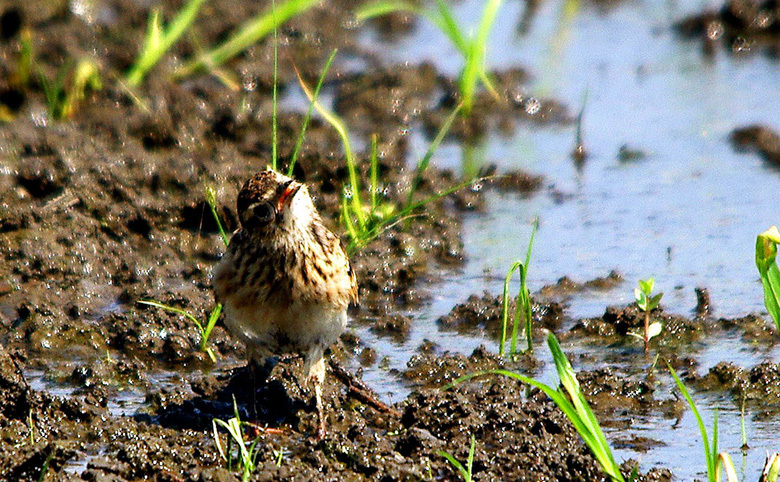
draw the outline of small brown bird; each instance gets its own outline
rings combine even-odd
[[[304,354],[309,383],[313,383],[319,421],[318,434],[321,438],[325,431],[325,420],[322,402],[322,387],[325,376],[324,352],[346,328],[348,304],[357,302],[357,286],[353,270],[338,238],[324,226],[305,185],[272,170],[267,170],[257,174],[246,182],[238,195],[237,211],[241,226],[233,235],[227,252],[214,271],[214,287],[217,298],[224,304],[225,323],[231,333],[245,342],[249,361],[261,361],[271,356],[292,353]]]

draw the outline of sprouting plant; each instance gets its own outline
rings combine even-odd
[[[257,439],[248,445],[244,442],[242,424],[236,403],[234,398],[234,416],[226,422],[220,419],[212,419],[213,437],[219,454],[228,465],[228,470],[232,470],[233,456],[232,445],[235,444],[237,448],[237,460],[242,473],[242,482],[249,481],[256,467],[256,461],[260,447]],[[217,428],[218,425],[226,429],[229,435],[227,449],[223,448]]]
[[[186,310],[152,300],[139,300],[138,303],[155,307],[184,316],[195,324],[200,334],[199,350],[205,352],[213,362],[216,362],[216,356],[211,347],[208,346],[208,340],[212,331],[221,314],[222,306],[219,302],[211,311],[205,323],[201,322],[198,318]]]
[[[361,21],[374,17],[397,11],[409,11],[425,17],[441,30],[464,58],[464,65],[459,78],[458,84],[463,104],[463,115],[469,115],[472,109],[477,85],[480,81],[497,99],[499,96],[485,68],[485,55],[489,33],[497,15],[502,0],[489,0],[485,2],[485,6],[475,36],[470,37],[465,34],[463,28],[458,25],[451,7],[442,0],[436,0],[436,8],[423,8],[414,3],[401,0],[380,0],[376,2],[368,3],[358,8],[355,13],[357,20]]]
[[[216,362],[216,356],[212,348],[208,346],[208,340],[220,316],[222,309],[222,303],[217,303],[210,313],[205,322],[201,322],[198,318],[189,312],[180,308],[165,304],[152,300],[138,300],[139,303],[155,307],[184,316],[195,324],[200,334],[199,350],[206,353],[213,362]],[[229,243],[229,237],[225,231],[222,223],[217,211],[216,196],[212,187],[206,185],[205,190],[205,196],[208,205],[217,225],[221,238],[226,247]]]
[[[283,447],[279,448],[281,449],[276,450],[272,450],[272,453],[274,458],[274,462],[277,467],[281,466],[283,462],[285,457],[289,455],[290,452]]]
[[[39,77],[43,87],[50,116],[55,119],[63,119],[70,118],[75,112],[79,103],[85,99],[88,90],[97,91],[102,89],[102,81],[97,64],[89,59],[82,59],[73,70],[71,76],[67,65],[61,69],[53,82],[49,81],[42,73]],[[66,85],[69,76],[70,78],[69,85]]]
[[[780,330],[780,271],[776,263],[777,251],[777,246],[780,242],[780,232],[776,226],[773,226],[758,236],[756,242],[756,263],[762,283],[764,294],[764,303],[778,330]]]
[[[350,251],[361,248],[391,226],[411,216],[414,211],[436,199],[447,195],[470,184],[473,181],[466,182],[440,192],[420,201],[414,201],[414,195],[431,158],[446,134],[460,109],[459,105],[444,123],[422,160],[418,164],[408,197],[406,205],[400,208],[379,199],[378,194],[381,189],[378,177],[378,155],[376,138],[372,138],[372,146],[369,158],[370,166],[370,175],[368,201],[363,200],[355,155],[351,145],[349,132],[345,123],[335,114],[324,108],[296,70],[299,82],[310,103],[319,113],[336,131],[341,139],[345,154],[348,176],[348,184],[344,189],[342,200],[342,218],[351,242],[346,248]]]
[[[504,281],[502,311],[502,331],[499,349],[499,355],[504,356],[509,314],[509,286],[515,270],[520,276],[520,285],[515,313],[513,319],[510,350],[510,357],[515,356],[517,351],[517,340],[521,315],[525,322],[524,330],[527,342],[527,348],[529,352],[533,351],[532,328],[532,305],[527,285],[527,272],[536,231],[538,227],[538,218],[535,218],[524,262],[519,260],[514,263],[508,271]]]
[[[230,240],[224,228],[218,213],[217,210],[216,194],[213,187],[207,185],[205,188],[205,195],[207,204],[208,204],[213,217],[216,223],[222,240],[225,247],[229,245]]]
[[[650,322],[650,312],[658,306],[664,293],[652,294],[654,287],[654,279],[650,278],[646,280],[639,280],[639,288],[634,289],[637,306],[644,312],[644,333],[641,335],[633,333],[630,334],[644,340],[644,345],[645,353],[649,352],[649,344],[650,340],[661,333],[663,325],[659,322]]]
[[[465,468],[453,455],[444,451],[437,451],[437,454],[446,458],[458,471],[463,478],[464,482],[472,482],[472,472],[475,449],[475,437],[472,433],[470,447]]]
[[[495,374],[510,377],[538,388],[551,398],[572,423],[606,474],[614,481],[621,482],[625,481],[619,466],[615,461],[610,447],[596,418],[582,392],[571,365],[562,350],[554,334],[549,332],[547,339],[563,389],[556,389],[532,378],[506,370],[493,370],[481,372],[461,377],[445,387],[445,390],[470,379],[480,376]]]
[[[132,87],[136,87],[141,84],[148,73],[159,61],[162,57],[178,40],[181,36],[193,23],[202,5],[207,0],[189,0],[167,27],[162,25],[161,12],[159,8],[153,9],[149,16],[146,35],[143,47],[132,67],[126,72],[125,81]]]
[[[276,28],[290,19],[304,12],[318,3],[318,0],[289,0],[273,5],[271,10],[259,14],[242,25],[221,44],[199,55],[193,60],[187,63],[174,74],[178,78],[187,76],[201,70],[213,70],[240,53],[269,34]]]

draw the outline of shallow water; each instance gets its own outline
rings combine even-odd
[[[488,193],[488,213],[467,216],[464,226],[467,261],[462,271],[445,275],[430,306],[416,313],[412,338],[403,349],[360,333],[393,368],[402,368],[421,339],[428,338],[447,350],[469,353],[479,341],[437,331],[435,319],[469,296],[483,290],[500,294],[505,270],[525,253],[534,215],[540,219],[529,275],[532,292],[566,275],[579,282],[606,275],[614,268],[626,281],[610,291],[585,293],[574,298],[566,313],[572,318],[601,315],[607,305],[632,302],[636,280],[654,276],[667,311],[690,315],[696,304],[695,287],[708,288],[716,316],[734,317],[764,311],[763,296],[754,262],[755,236],[778,221],[777,194],[780,190],[780,173],[757,156],[735,152],[727,140],[732,129],[756,122],[772,122],[780,108],[780,69],[761,55],[736,58],[719,51],[713,59],[703,56],[699,43],[685,41],[673,34],[673,22],[709,4],[686,0],[671,2],[633,2],[602,9],[588,3],[544,2],[522,32],[523,2],[505,2],[495,24],[488,52],[489,64],[500,70],[520,65],[535,75],[527,93],[563,100],[576,115],[587,91],[583,129],[584,143],[589,155],[580,171],[569,157],[575,143],[575,127],[541,127],[522,124],[510,138],[491,134],[478,146],[467,147],[445,142],[433,159],[437,166],[463,170],[470,152],[499,167],[499,172],[518,168],[546,176],[547,189],[527,200],[514,195]],[[618,449],[618,458],[639,458],[644,469],[657,465],[670,468],[680,481],[702,475],[705,464],[695,418],[688,410],[680,421],[638,416],[630,432],[666,443],[643,454]],[[740,413],[729,399],[694,393],[708,422],[719,411],[721,447],[730,452],[738,468],[744,462],[746,480],[757,479],[766,450],[774,450],[778,421],[746,419],[750,448],[744,461],[740,458]],[[387,63],[429,61],[448,74],[457,75],[461,60],[454,48],[442,48],[444,35],[422,20],[411,35],[387,44],[367,31],[365,40],[381,51]],[[765,360],[778,360],[778,350],[747,346],[734,335],[692,347],[703,372],[722,360],[748,367]],[[603,361],[636,374],[647,367],[642,356],[603,350]],[[385,375],[368,369],[364,377],[395,401],[403,389]],[[458,18],[467,24],[478,19],[483,2],[472,0],[457,5]],[[426,142],[420,130],[412,131],[412,163],[425,151]],[[623,144],[646,153],[643,159],[625,162],[617,157]],[[598,347],[563,347],[570,355],[587,349],[591,356]],[[673,383],[661,376],[664,385],[660,392],[671,395]],[[548,366],[541,378],[555,380]]]

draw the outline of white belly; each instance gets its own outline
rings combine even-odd
[[[245,304],[237,307],[228,296],[225,305],[225,323],[231,333],[240,338],[247,346],[249,357],[253,359],[262,359],[273,355],[294,352],[310,355],[313,350],[320,353],[336,341],[346,327],[347,319],[346,309],[335,309],[331,306],[312,303],[294,303],[286,307],[270,304]]]

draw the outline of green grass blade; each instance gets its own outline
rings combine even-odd
[[[226,247],[229,245],[230,239],[224,228],[218,213],[217,208],[216,195],[213,187],[206,185],[205,188],[205,195],[207,203],[208,204],[213,217],[217,225],[223,243]]]
[[[162,56],[177,42],[180,37],[193,23],[202,5],[207,0],[190,0],[182,9],[165,31],[162,31],[159,10],[153,11],[150,15],[146,40],[140,56],[125,76],[128,85],[136,87],[142,83],[145,76],[159,61]]]
[[[474,378],[492,374],[504,376],[515,379],[523,383],[536,387],[550,397],[553,401],[571,422],[599,463],[606,474],[616,482],[625,482],[617,464],[615,463],[608,445],[604,446],[600,444],[598,435],[593,432],[589,424],[586,424],[581,415],[565,395],[549,386],[532,378],[506,370],[491,370],[463,376],[443,388],[445,390]],[[596,424],[597,432],[601,433],[600,427]]]
[[[505,350],[505,345],[507,332],[509,311],[509,286],[514,272],[519,268],[520,264],[519,262],[514,262],[505,277],[503,289],[502,312],[502,332],[499,347],[499,356],[504,356]]]
[[[472,478],[472,473],[474,456],[475,452],[475,446],[476,442],[475,437],[472,433],[471,442],[468,456],[467,465],[467,473],[468,475],[467,482],[471,482]]]
[[[273,66],[272,121],[272,169],[277,171],[278,153],[278,68],[278,24],[276,16],[276,1],[272,0],[273,41]]]
[[[416,14],[422,14],[423,10],[419,6],[409,2],[392,0],[388,1],[379,1],[366,3],[358,7],[354,12],[355,17],[357,21],[362,22],[371,18],[397,12],[406,11]]]
[[[458,25],[451,8],[441,0],[436,0],[437,16],[433,16],[429,15],[429,17],[450,40],[453,44],[465,57],[470,49],[470,43],[463,34],[460,27]]]
[[[377,135],[373,134],[371,139],[370,156],[370,209],[372,213],[377,207],[378,173],[378,157],[377,146],[378,142]]]
[[[310,98],[310,103],[305,116],[290,162],[287,174],[290,178],[291,176],[304,140],[306,131],[310,122],[312,112],[315,107],[315,105],[325,78],[338,51],[338,49],[333,49],[321,73],[314,91]]]
[[[614,461],[609,445],[598,422],[582,392],[572,367],[562,350],[554,334],[550,332],[548,336],[548,345],[552,354],[561,383],[571,399],[576,411],[579,415],[588,432],[592,434],[594,446],[594,454],[600,461],[604,460],[602,467],[606,463],[611,469],[606,472],[614,478],[614,473],[620,474],[618,465]],[[623,480],[621,475],[619,480]]]
[[[407,198],[406,207],[412,205],[414,195],[422,179],[422,177],[430,162],[430,161],[448,132],[458,113],[462,107],[460,103],[447,118],[438,131],[436,136],[428,148],[425,154],[417,166],[414,178]]]
[[[464,105],[464,114],[470,114],[476,89],[477,81],[484,70],[484,61],[487,42],[489,34],[498,12],[502,0],[489,0],[485,6],[478,29],[476,37],[470,42],[466,56],[464,69],[461,74],[459,85]]]
[[[323,107],[320,103],[313,95],[311,91],[304,81],[300,74],[296,68],[296,74],[303,90],[307,97],[321,116],[335,129],[341,139],[345,153],[350,185],[353,195],[351,196],[352,210],[357,220],[360,231],[365,231],[366,225],[365,214],[363,210],[362,203],[360,196],[360,189],[354,154],[352,150],[347,127],[343,120],[335,114]]]
[[[223,43],[209,51],[204,53],[183,67],[175,76],[179,77],[186,76],[203,69],[213,69],[234,57],[272,32],[274,28],[286,22],[290,19],[304,12],[317,4],[319,0],[287,0],[277,6],[275,15],[271,12],[265,12],[256,16],[245,23]]]
[[[442,451],[437,451],[437,454],[447,459],[458,471],[465,480],[469,480],[468,473],[461,463],[450,454],[446,452]]]
[[[195,316],[188,312],[182,309],[173,306],[167,305],[151,300],[139,300],[138,303],[142,304],[156,307],[164,310],[170,312],[184,316],[194,323],[197,327],[200,332],[203,332],[203,327],[201,323]]]
[[[675,371],[667,361],[667,366],[677,385],[690,407],[697,421],[702,439],[708,471],[708,478],[710,482],[714,482],[715,478],[715,462],[712,451],[711,451],[706,427],[697,408],[695,403],[689,393],[687,389]]]

